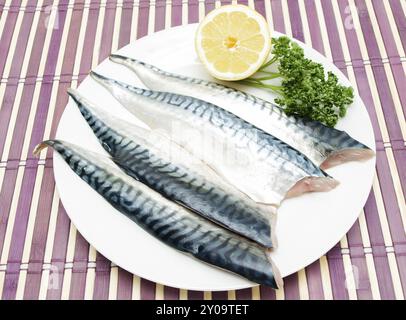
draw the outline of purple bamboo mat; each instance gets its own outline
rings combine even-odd
[[[405,203],[406,181],[406,76],[406,0],[304,0],[228,1],[175,0],[171,1],[108,1],[80,0],[40,1],[0,0],[0,287],[1,299],[370,299],[404,299],[406,292],[406,207]],[[308,267],[286,278],[284,289],[276,291],[263,287],[225,292],[201,292],[180,290],[156,284],[132,275],[116,266],[95,251],[71,225],[57,194],[53,177],[51,151],[38,159],[31,156],[32,147],[45,138],[54,137],[59,120],[67,101],[66,88],[78,85],[85,75],[111,52],[134,40],[165,28],[196,22],[215,7],[232,2],[249,5],[265,16],[273,28],[307,43],[332,60],[349,78],[365,103],[373,124],[377,147],[377,173],[371,193],[359,219],[344,238],[332,250]]]

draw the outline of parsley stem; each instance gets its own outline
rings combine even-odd
[[[262,72],[266,74],[268,74],[268,76],[260,77],[252,77],[248,79],[253,79],[263,81],[275,79],[281,77],[281,74],[277,73],[276,73],[261,71]]]
[[[254,87],[259,88],[264,88],[269,89],[273,91],[278,94],[282,94],[282,86],[278,86],[269,84],[266,84],[260,81],[250,81],[253,79],[244,79],[246,80],[241,80],[240,83],[243,84]]]
[[[277,61],[277,57],[275,55],[273,58],[264,64],[258,69],[261,70],[262,70],[268,67]]]

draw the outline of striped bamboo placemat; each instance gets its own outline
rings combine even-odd
[[[406,181],[406,55],[406,0],[301,0],[225,1],[175,0],[171,1],[49,0],[0,0],[0,288],[1,299],[377,299],[404,299],[406,292],[406,207],[405,203]],[[377,147],[376,175],[371,193],[359,219],[344,238],[332,250],[308,267],[286,278],[284,289],[276,291],[263,287],[225,292],[196,292],[165,287],[132,275],[111,263],[86,242],[70,222],[55,190],[51,151],[37,160],[30,155],[33,147],[42,140],[54,136],[59,120],[67,101],[66,88],[77,86],[87,73],[113,51],[136,39],[165,28],[197,22],[213,8],[232,2],[247,4],[265,16],[272,28],[303,41],[328,57],[346,74],[365,102],[373,124]]]

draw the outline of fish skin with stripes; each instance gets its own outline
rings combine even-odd
[[[203,160],[230,183],[258,203],[279,206],[283,199],[307,192],[318,191],[328,191],[336,187],[338,183],[301,153],[280,140],[227,111],[205,101],[172,93],[155,91],[134,87],[91,71],[92,78],[102,85],[128,110],[152,129],[164,130],[172,140]],[[202,146],[202,141],[210,141],[209,151]]]
[[[176,93],[190,96],[210,102],[223,108],[252,123],[288,144],[305,155],[314,163],[324,169],[332,167],[348,161],[361,161],[366,160],[374,156],[375,152],[345,132],[326,126],[319,122],[287,116],[280,107],[253,95],[213,82],[171,73],[139,60],[119,55],[111,55],[110,60],[125,66],[134,72],[138,77],[149,89]]]
[[[109,158],[64,141],[56,140],[47,140],[39,144],[34,150],[34,154],[38,154],[43,148],[52,147],[76,174],[116,209],[136,223],[146,231],[172,248],[179,250],[207,263],[232,272],[242,276],[253,282],[276,288],[280,287],[283,283],[278,271],[271,261],[268,251],[254,243],[227,230],[167,199],[141,182],[129,176],[120,170]]]
[[[137,126],[115,117],[87,99],[75,89],[69,89],[68,93],[105,150],[111,155],[113,161],[126,173],[144,183],[167,198],[174,201],[219,224],[268,248],[276,248],[276,239],[273,231],[275,223],[276,208],[269,206],[260,206],[239,191],[224,183],[209,167],[182,148],[172,143],[163,135]]]

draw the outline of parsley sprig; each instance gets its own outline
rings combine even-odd
[[[345,116],[348,106],[353,102],[354,94],[352,88],[339,85],[337,76],[330,72],[326,75],[322,65],[306,58],[303,49],[297,44],[284,36],[277,38],[273,38],[272,59],[265,63],[254,76],[240,81],[242,83],[253,87],[269,89],[278,95],[275,101],[287,114],[319,121],[330,127],[334,127],[337,123],[338,119]],[[267,81],[280,78],[282,80],[280,85],[271,84]],[[272,66],[277,66],[278,72],[272,72],[268,70]]]

